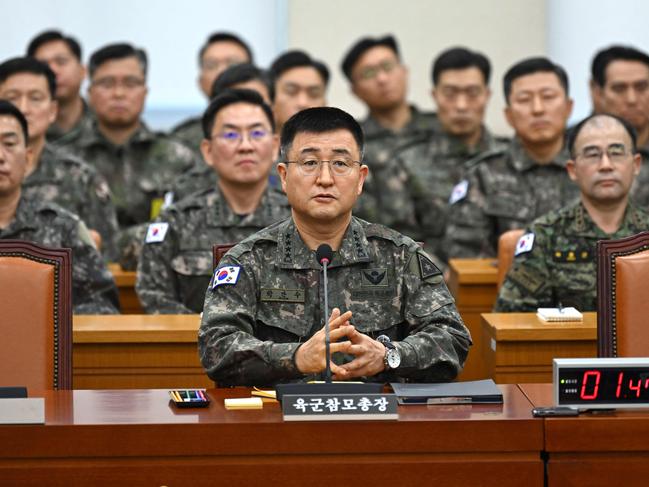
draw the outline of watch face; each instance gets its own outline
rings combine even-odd
[[[391,349],[387,351],[387,363],[390,368],[391,369],[395,369],[399,367],[401,359],[400,356],[399,352],[395,349]]]

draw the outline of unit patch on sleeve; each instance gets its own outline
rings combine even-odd
[[[155,243],[164,241],[169,225],[168,223],[160,222],[158,223],[153,223],[149,225],[146,236],[145,243]]]
[[[233,285],[237,283],[241,267],[239,266],[224,266],[216,270],[213,278],[212,289],[214,289],[220,285],[224,285],[228,284]]]
[[[515,256],[518,256],[520,254],[531,251],[533,247],[535,235],[531,231],[521,236],[518,241],[515,250]]]

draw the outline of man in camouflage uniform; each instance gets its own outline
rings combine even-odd
[[[591,96],[595,113],[608,113],[619,117],[627,121],[636,130],[638,151],[642,157],[643,161],[640,172],[631,191],[631,198],[637,205],[649,210],[649,54],[629,46],[623,46],[615,45],[599,51],[592,60],[590,86]]]
[[[131,265],[135,264],[143,227],[137,226],[156,218],[176,177],[199,163],[194,153],[181,143],[167,136],[150,131],[140,118],[143,111],[147,89],[145,85],[147,64],[145,52],[126,44],[113,44],[101,48],[91,56],[89,66],[90,82],[89,101],[95,112],[96,120],[84,126],[77,140],[68,139],[64,147],[90,163],[106,178],[112,192],[120,230],[116,245],[121,260],[129,260]],[[136,255],[125,256],[127,249]]]
[[[102,247],[105,257],[109,258],[113,257],[112,240],[117,229],[117,221],[108,186],[105,180],[95,169],[76,157],[46,142],[46,130],[56,116],[57,104],[54,98],[56,90],[55,75],[46,64],[31,58],[15,58],[0,64],[0,97],[9,100],[19,108],[27,119],[29,124],[29,139],[28,143],[31,154],[26,176],[23,182],[23,193],[28,196],[54,202],[79,216],[93,232],[98,232],[102,240]]]
[[[247,43],[233,33],[217,32],[210,35],[199,51],[198,59],[200,71],[198,79],[199,87],[209,101],[212,96],[212,87],[214,82],[228,67],[243,63],[254,63],[253,54]],[[171,134],[197,153],[200,158],[200,147],[203,137],[201,117],[197,116],[185,120],[172,129]]]
[[[463,48],[454,48],[444,52],[434,60],[432,69],[433,97],[437,105],[439,126],[432,136],[407,144],[394,153],[396,175],[391,173],[386,181],[381,181],[380,206],[383,213],[382,222],[416,240],[425,242],[437,255],[444,255],[442,244],[445,231],[448,203],[453,187],[465,177],[467,162],[478,154],[506,147],[507,139],[494,137],[483,124],[485,110],[490,96],[489,81],[491,67],[488,59],[482,54]]]
[[[274,130],[272,112],[257,93],[250,90],[232,90],[223,93],[212,101],[204,116],[205,137],[202,146],[204,158],[219,175],[218,181],[212,189],[192,195],[163,211],[157,222],[150,225],[139,263],[136,290],[144,309],[150,313],[197,313],[202,310],[206,290],[212,274],[212,244],[235,243],[271,224],[290,215],[286,196],[268,185],[268,175],[272,167],[278,143]]]
[[[83,222],[76,216],[55,204],[21,194],[21,185],[28,166],[29,152],[27,146],[28,134],[27,121],[20,111],[8,101],[0,99],[0,239],[16,239],[29,241],[51,247],[72,249],[72,274],[73,312],[79,314],[118,313],[118,297],[116,288],[112,278],[95,247]]]
[[[324,320],[329,319],[331,330],[332,373],[337,380],[362,378],[373,381],[413,380],[431,382],[452,380],[462,368],[471,340],[438,269],[413,240],[381,225],[368,223],[351,216],[351,211],[362,188],[368,168],[359,162],[363,147],[363,133],[357,122],[348,114],[336,108],[320,107],[301,111],[289,120],[282,130],[280,176],[291,206],[292,216],[246,239],[227,254],[216,271],[207,292],[198,340],[200,357],[209,377],[223,385],[271,385],[280,382],[308,380],[321,376],[325,368]],[[333,310],[330,316],[322,312],[323,293],[320,267],[313,251],[323,242],[334,248],[329,274],[329,301]]]
[[[49,142],[54,142],[69,134],[73,138],[81,129],[82,125],[92,118],[92,114],[86,102],[80,94],[80,88],[86,74],[86,70],[82,63],[81,47],[77,40],[72,37],[63,35],[60,31],[50,30],[41,33],[32,39],[27,48],[27,56],[35,58],[48,64],[56,76],[56,97],[58,108],[55,122],[49,126],[46,136]]]
[[[363,195],[358,201],[354,214],[371,221],[376,221],[390,226],[393,222],[389,212],[390,201],[382,205],[381,193],[384,189],[384,181],[389,181],[394,169],[393,154],[396,149],[416,140],[428,139],[438,124],[435,114],[421,112],[413,105],[407,103],[407,68],[401,63],[397,41],[393,36],[389,35],[381,38],[362,38],[353,45],[344,57],[341,67],[344,74],[350,82],[352,91],[368,107],[368,115],[361,123],[365,135],[366,147],[363,159],[370,168]]]
[[[571,134],[568,145],[571,155],[567,168],[570,176],[579,186],[581,193],[579,202],[549,213],[534,221],[517,245],[516,256],[501,290],[495,307],[496,311],[532,311],[540,307],[573,306],[582,311],[595,311],[597,303],[596,268],[596,242],[600,240],[627,237],[649,229],[649,214],[629,203],[629,192],[640,169],[641,157],[636,151],[635,131],[624,120],[608,115],[592,115],[577,125]]]
[[[517,134],[508,149],[486,153],[471,161],[467,178],[456,185],[451,194],[445,245],[448,257],[495,257],[499,236],[507,230],[524,227],[537,217],[549,211],[564,206],[578,197],[578,188],[569,178],[565,169],[565,164],[569,156],[564,146],[565,127],[572,108],[572,101],[568,96],[568,82],[566,73],[561,67],[544,58],[530,58],[515,64],[504,76],[504,91],[507,104],[504,115]]]

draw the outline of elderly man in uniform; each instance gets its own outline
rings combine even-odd
[[[115,209],[112,202],[108,185],[104,177],[93,167],[76,157],[46,141],[46,134],[49,126],[55,120],[58,106],[55,96],[57,88],[55,76],[48,65],[32,58],[12,58],[0,64],[0,97],[9,100],[23,113],[29,124],[29,136],[28,145],[32,154],[23,183],[23,193],[32,197],[54,202],[79,216],[90,229],[101,236],[103,254],[109,259],[114,256],[112,240],[118,228]]]
[[[150,313],[197,313],[202,310],[206,288],[212,273],[212,244],[217,243],[234,243],[289,215],[289,207],[284,194],[268,185],[268,175],[272,167],[278,144],[271,110],[258,93],[250,90],[227,90],[212,101],[203,117],[204,139],[201,147],[205,161],[220,177],[211,189],[194,194],[163,211],[157,222],[150,225],[139,263],[136,290],[145,310]]]
[[[362,164],[363,134],[359,124],[347,113],[335,108],[321,107],[300,111],[284,125],[281,140],[280,178],[291,207],[292,216],[246,239],[228,253],[216,271],[207,292],[198,340],[200,357],[209,377],[223,385],[269,385],[281,382],[309,380],[321,377],[325,368],[324,319],[329,320],[331,332],[332,373],[339,380],[365,378],[372,381],[409,380],[431,382],[453,380],[462,368],[471,340],[440,273],[429,257],[413,240],[385,227],[352,218],[352,208],[361,192],[369,168]],[[324,242],[334,250],[329,273],[329,301],[333,309],[329,317],[322,310],[323,291],[320,268],[314,250]]]
[[[496,311],[532,311],[540,307],[573,306],[582,311],[595,311],[597,303],[596,268],[596,242],[600,240],[627,237],[649,229],[649,215],[629,202],[630,189],[640,169],[641,157],[636,150],[636,138],[634,130],[627,122],[610,115],[593,115],[578,124],[572,132],[568,144],[571,156],[566,166],[570,177],[580,188],[580,201],[556,211],[551,212],[535,220],[518,242],[514,261],[501,290],[495,307]]]
[[[566,205],[578,198],[578,188],[568,177],[565,166],[569,156],[565,146],[565,127],[573,106],[568,94],[568,79],[564,69],[545,58],[530,58],[513,65],[505,74],[503,86],[506,102],[505,117],[516,133],[508,148],[485,153],[472,161],[466,177],[453,188],[449,202],[448,223],[444,247],[448,257],[495,257],[499,236],[507,230],[524,227],[543,214]]]
[[[27,147],[28,135],[28,122],[19,109],[6,100],[0,100],[0,239],[14,239],[30,241],[51,247],[72,248],[72,289],[73,313],[81,314],[116,313],[119,307],[117,291],[111,275],[106,268],[83,222],[75,215],[55,204],[45,201],[41,198],[24,194],[21,187],[32,156],[32,149]]]

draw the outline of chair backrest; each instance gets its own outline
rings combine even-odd
[[[498,263],[497,272],[497,288],[500,289],[510,268],[513,261],[516,246],[518,241],[525,231],[522,229],[514,229],[505,232],[499,237],[498,246],[498,255],[497,259]]]
[[[236,245],[236,243],[228,243],[224,244],[213,244],[213,269],[216,269],[219,263],[222,258],[232,247]]]
[[[72,301],[71,278],[71,249],[53,249],[32,243],[18,240],[0,240],[0,306],[2,343],[0,347],[0,386],[25,386],[29,389],[72,389]]]
[[[649,275],[649,232],[643,232],[636,235],[616,240],[605,240],[597,242],[597,282],[598,356],[603,357],[644,357],[649,356],[649,327],[646,322],[649,315],[649,287],[646,280]]]

